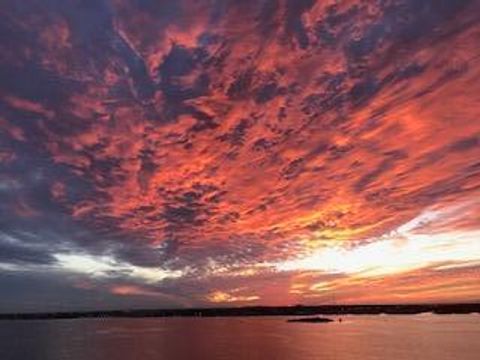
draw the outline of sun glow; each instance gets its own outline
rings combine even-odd
[[[249,302],[254,301],[259,299],[259,297],[255,295],[240,295],[232,294],[238,291],[233,290],[232,293],[222,292],[224,291],[216,291],[212,293],[207,297],[209,301],[213,302],[214,303],[222,303],[243,302]]]
[[[423,268],[447,267],[451,268],[469,265],[480,264],[480,231],[476,230],[468,231],[455,231],[444,233],[422,234],[417,229],[429,221],[435,221],[441,215],[431,212],[427,212],[400,227],[395,231],[378,239],[372,239],[353,247],[347,247],[343,245],[322,248],[312,251],[308,256],[279,263],[273,266],[279,271],[316,271],[320,272],[346,274],[358,277],[375,277],[402,273]]]

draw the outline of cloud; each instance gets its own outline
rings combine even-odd
[[[422,269],[442,268],[443,264],[447,263],[449,267],[459,267],[463,265],[480,264],[480,246],[477,240],[480,235],[479,230],[469,231],[453,231],[434,234],[428,233],[419,233],[416,225],[431,221],[441,222],[443,213],[438,214],[426,212],[395,230],[379,239],[373,239],[368,243],[348,248],[340,246],[321,248],[306,257],[277,264],[277,268],[282,271],[316,271],[324,273],[340,273],[362,278],[379,277],[397,274]]]
[[[259,300],[259,297],[255,295],[246,296],[238,295],[234,295],[227,293],[219,291],[215,291],[207,297],[213,303],[247,303]],[[233,291],[236,293],[239,291]]]
[[[167,278],[174,278],[182,276],[181,271],[167,271],[160,268],[151,268],[141,267],[120,262],[108,256],[95,256],[83,254],[60,254],[53,254],[57,262],[57,266],[63,271],[85,274],[91,277],[129,277],[142,280],[148,283],[152,283],[159,282]]]
[[[304,289],[332,289],[332,273],[354,280],[358,273],[381,273],[399,281],[409,271],[430,280],[441,266],[455,268],[475,264],[478,221],[479,162],[479,117],[478,3],[473,1],[315,1],[311,0],[215,1],[98,1],[87,6],[76,2],[26,0],[21,5],[5,4],[0,34],[0,232],[19,243],[0,242],[0,261],[18,270],[24,264],[52,275],[57,271],[67,276],[92,278],[94,291],[118,297],[135,288],[147,297],[152,291],[183,299],[181,303],[208,304],[215,292],[234,298],[258,296],[257,302],[300,301],[312,295]],[[302,291],[290,294],[290,283],[302,278]],[[479,289],[469,282],[462,291],[469,297]],[[390,252],[390,264],[373,256],[382,251]],[[354,299],[358,286],[346,289],[344,299]],[[388,298],[388,279],[376,288]],[[266,285],[268,281],[278,280],[278,288]],[[435,286],[441,288],[441,279],[435,277]],[[231,290],[248,288],[239,295]]]
[[[0,266],[7,264],[21,267],[27,265],[50,265],[55,263],[55,259],[49,251],[49,250],[41,247],[37,247],[22,243],[15,239],[8,236],[8,235],[0,233]]]

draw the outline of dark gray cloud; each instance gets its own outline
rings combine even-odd
[[[11,243],[5,240],[5,235],[0,235],[0,263],[12,265],[50,265],[55,263],[55,259],[51,254],[49,249],[39,249],[26,245]]]

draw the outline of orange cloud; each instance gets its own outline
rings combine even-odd
[[[95,234],[78,242],[79,248],[98,249],[133,263],[180,271],[182,279],[230,279],[241,284],[205,286],[196,297],[193,285],[184,291],[189,296],[213,302],[278,302],[326,301],[338,295],[338,301],[395,301],[472,299],[480,295],[472,275],[462,280],[462,267],[478,268],[480,166],[480,115],[479,7],[475,2],[454,2],[438,6],[428,0],[417,7],[414,0],[384,2],[334,1],[223,2],[219,3],[186,0],[139,3],[127,0],[114,0],[108,8],[98,4],[86,9],[68,8],[18,20],[19,30],[42,28],[30,41],[21,41],[0,59],[10,77],[0,87],[4,107],[0,119],[6,150],[0,148],[0,160],[15,177],[24,177],[26,190],[34,181],[21,173],[34,163],[43,170],[49,200],[39,199],[48,214],[56,205],[75,224]],[[111,288],[115,295],[154,295],[138,287],[120,286]],[[9,207],[21,217],[33,216],[35,210],[25,201]],[[264,286],[266,276],[279,276],[279,284]],[[418,281],[418,292],[413,287],[409,273]],[[247,286],[249,291],[237,293],[233,290]],[[440,290],[456,290],[450,297]],[[372,295],[362,287],[372,285]],[[93,22],[85,29],[85,17]]]

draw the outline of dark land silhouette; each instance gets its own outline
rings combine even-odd
[[[305,306],[301,305],[280,307],[258,306],[245,307],[211,308],[167,309],[147,309],[125,310],[55,312],[41,313],[6,313],[0,314],[0,320],[34,320],[57,319],[96,318],[135,318],[158,317],[242,317],[265,316],[304,316],[327,315],[377,315],[386,314],[411,315],[423,313],[444,314],[463,314],[480,313],[480,303],[469,303],[467,304],[437,304],[381,305],[333,305]]]
[[[329,318],[319,317],[304,317],[300,318],[292,319],[287,320],[287,322],[292,323],[330,323],[336,321],[334,320]]]

